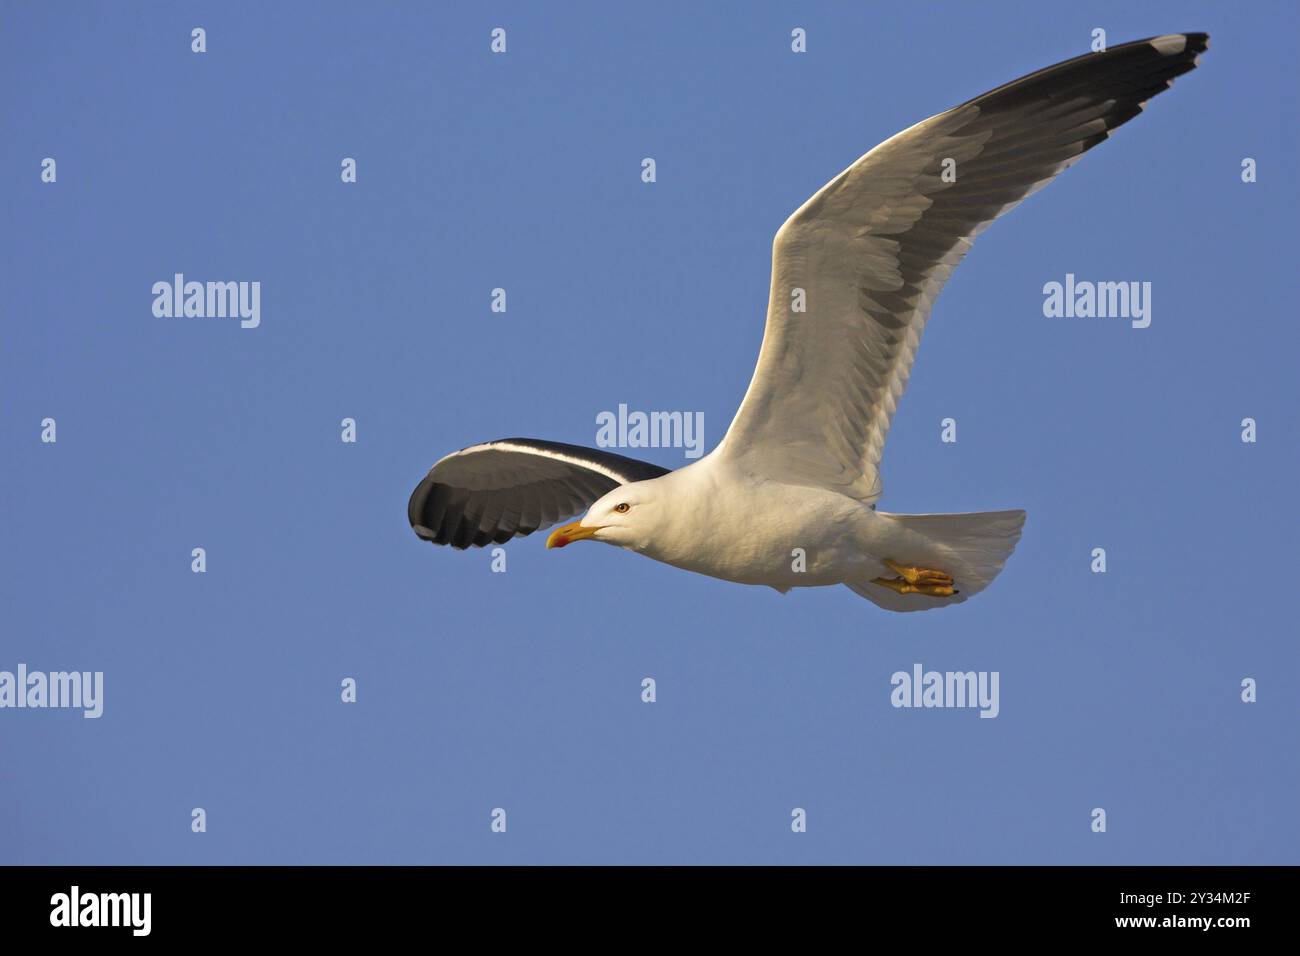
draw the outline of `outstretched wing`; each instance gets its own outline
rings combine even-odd
[[[658,477],[670,471],[656,465],[599,450],[574,445],[530,439],[512,438],[471,446],[440,459],[415,489],[408,504],[408,520],[418,537],[436,544],[449,544],[458,549],[504,542],[513,537],[526,535],[586,510],[591,504],[618,485]]]
[[[829,487],[865,502],[875,502],[882,490],[878,467],[886,437],[935,298],[982,228],[1051,180],[1142,109],[1148,99],[1169,87],[1174,78],[1193,69],[1209,38],[1204,33],[1161,36],[1087,54],[1034,73],[920,123],[877,146],[815,194],[781,227],[774,240],[771,291],[763,344],[752,382],[719,451],[751,470],[793,483]],[[797,289],[804,290],[806,312],[791,311]]]

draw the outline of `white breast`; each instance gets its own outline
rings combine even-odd
[[[791,485],[741,473],[725,460],[709,456],[660,480],[671,506],[649,545],[639,550],[646,556],[688,570],[740,583],[768,585],[784,591],[794,587],[842,583],[847,572],[865,559],[858,542],[873,513],[861,503],[824,488]]]

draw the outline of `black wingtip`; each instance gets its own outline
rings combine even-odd
[[[433,507],[438,502],[429,500],[438,486],[431,476],[426,476],[414,489],[408,503],[408,522],[413,532],[422,540],[435,544],[447,544],[450,537],[442,527],[442,509]]]
[[[431,537],[432,533],[421,524],[425,505],[431,485],[430,479],[426,476],[416,487],[413,491],[408,502],[408,522],[415,532],[422,538],[426,537],[425,531]]]

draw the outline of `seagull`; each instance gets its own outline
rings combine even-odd
[[[842,584],[886,610],[908,612],[959,604],[989,586],[1021,538],[1024,510],[955,514],[892,514],[875,509],[883,490],[879,469],[885,440],[933,305],[948,278],[985,227],[1059,175],[1198,63],[1209,42],[1204,32],[1158,36],[1079,56],[1024,76],[898,133],[859,158],[794,212],[775,235],[770,295],[763,341],[752,380],[728,431],[712,453],[675,471],[599,449],[518,437],[472,445],[438,460],[409,497],[408,520],[419,539],[459,549],[502,543],[585,513],[549,534],[547,549],[585,540],[607,542],[691,572],[779,590]],[[804,310],[791,308],[797,290],[803,290]]]

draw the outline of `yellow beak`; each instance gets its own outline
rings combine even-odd
[[[574,541],[593,538],[601,526],[583,526],[578,522],[574,522],[556,529],[547,537],[546,548],[561,548]]]

